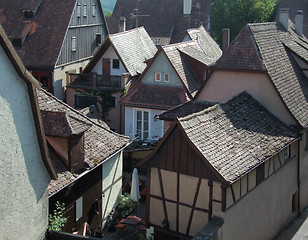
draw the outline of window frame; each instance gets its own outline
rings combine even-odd
[[[79,2],[77,5],[77,17],[80,18],[81,16],[81,5]]]
[[[167,83],[171,80],[169,80],[170,78],[170,74],[168,73],[164,73],[164,77],[163,81],[166,83]],[[167,79],[166,81],[166,76],[168,76]]]
[[[147,111],[139,109],[135,109],[136,119],[135,121],[136,125],[136,129],[135,133],[138,137],[139,140],[146,141],[149,139],[150,135],[150,111]],[[141,114],[141,119],[138,119],[138,112],[142,113]],[[146,113],[148,115],[147,117],[147,121],[145,121],[145,117]],[[141,128],[138,127],[138,121],[140,122],[140,126]],[[145,123],[147,123],[147,129],[145,129]]]
[[[161,73],[159,72],[155,72],[155,74],[154,81],[157,82],[161,82]],[[156,77],[159,76],[159,78]]]
[[[71,39],[71,50],[72,52],[76,52],[77,48],[77,40],[76,36],[73,36]]]
[[[84,4],[83,7],[83,17],[87,17],[87,4]]]
[[[118,59],[112,59],[112,69],[120,69],[120,60]],[[114,63],[118,62],[117,63],[117,64]]]
[[[75,205],[75,220],[76,222],[82,218],[83,216],[83,198],[82,196],[76,200]]]
[[[92,16],[95,17],[96,17],[96,6],[94,3],[92,6]]]

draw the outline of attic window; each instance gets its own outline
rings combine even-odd
[[[77,17],[81,17],[81,5],[82,4],[78,3],[77,8]]]
[[[96,46],[100,45],[102,40],[101,33],[96,33]]]
[[[120,67],[119,59],[113,59],[113,64],[112,68],[115,69],[119,69]]]
[[[85,3],[83,6],[83,17],[87,17],[87,6]]]
[[[169,73],[164,73],[164,82],[169,82]]]
[[[76,51],[76,37],[72,37],[71,48],[73,49],[70,51]]]
[[[156,72],[155,75],[155,80],[156,82],[160,82],[161,80],[161,73],[160,72]]]
[[[96,7],[94,3],[92,6],[92,16],[95,17],[96,15]]]

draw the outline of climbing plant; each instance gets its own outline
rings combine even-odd
[[[55,205],[56,205],[56,209],[53,212],[53,214],[49,214],[49,223],[48,230],[51,231],[61,231],[62,229],[62,228],[67,221],[67,219],[68,218],[64,217],[65,205],[64,203],[60,203],[58,200]]]

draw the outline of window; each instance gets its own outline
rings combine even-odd
[[[83,198],[81,197],[76,201],[75,205],[76,215],[76,221],[78,221],[83,215]]]
[[[76,51],[76,37],[72,37],[72,40],[71,45],[72,51]]]
[[[77,17],[81,17],[81,7],[80,3],[78,3],[77,8]]]
[[[152,38],[152,42],[153,41],[155,45],[161,45],[161,39],[159,38]]]
[[[161,73],[157,72],[155,74],[155,81],[161,81]]]
[[[169,82],[169,73],[164,73],[164,82]]]
[[[101,44],[102,36],[101,38],[101,33],[96,33],[96,46],[100,45]]]
[[[147,140],[149,137],[149,112],[145,111],[136,110],[137,118],[137,123],[136,133],[139,140]]]
[[[113,59],[112,68],[115,69],[119,69],[120,68],[120,64],[119,59]]]
[[[75,93],[74,96],[74,107],[77,108],[83,108],[88,107],[92,105],[97,105],[97,97],[95,96],[88,95],[80,93]]]
[[[290,157],[290,146],[287,146],[284,151],[284,156],[285,160],[289,159]]]
[[[168,38],[162,38],[162,45],[167,45],[168,43]]]
[[[87,17],[87,6],[85,3],[83,6],[83,16],[86,17]]]
[[[95,17],[96,15],[96,7],[94,3],[92,6],[92,16]]]

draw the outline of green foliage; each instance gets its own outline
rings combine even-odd
[[[231,41],[235,38],[244,26],[248,23],[254,23],[272,21],[274,17],[275,12],[277,5],[277,0],[212,0],[212,35],[217,42],[221,44],[222,36],[222,29],[226,28],[230,28],[230,35]]]
[[[133,211],[134,213],[135,204],[131,198],[130,199],[130,194],[126,193],[123,194],[125,195],[120,195],[119,198],[119,202],[118,209],[120,216],[120,218],[125,218],[131,214]]]
[[[107,15],[105,14],[110,12],[112,13],[113,10],[116,2],[116,0],[101,0],[102,5],[105,16],[109,16]]]
[[[139,234],[138,236],[138,240],[152,240],[153,238],[154,237],[150,236],[147,238],[145,238],[147,237],[142,234]]]
[[[58,200],[55,205],[56,205],[56,209],[53,212],[53,214],[49,214],[49,223],[48,230],[51,231],[61,231],[62,229],[62,228],[67,221],[67,219],[68,218],[64,217],[65,205],[64,203],[60,203]]]
[[[105,16],[111,16],[113,14],[111,13],[113,12],[109,11],[105,13]]]

